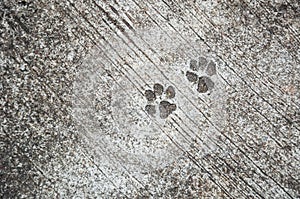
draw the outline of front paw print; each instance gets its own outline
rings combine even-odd
[[[216,65],[214,61],[209,61],[205,58],[204,57],[200,57],[197,62],[195,59],[190,60],[189,67],[191,69],[186,72],[186,77],[188,81],[194,83],[192,84],[197,84],[197,91],[202,94],[203,93],[207,93],[212,91],[215,85],[211,78],[212,76],[216,75]]]
[[[145,96],[147,100],[147,105],[145,106],[145,110],[150,116],[155,117],[159,116],[162,119],[166,119],[171,113],[175,111],[177,107],[176,104],[171,102],[172,100],[175,96],[176,95],[175,90],[173,86],[168,86],[166,90],[165,91],[163,85],[157,83],[153,85],[153,90],[146,90],[145,92]]]

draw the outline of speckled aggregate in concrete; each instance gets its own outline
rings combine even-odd
[[[300,197],[299,177],[300,87],[300,39],[299,34],[300,6],[298,1],[204,1],[158,0],[142,1],[136,0],[124,1],[34,0],[30,1],[4,0],[0,2],[0,120],[1,124],[0,139],[0,198],[296,198]],[[158,94],[153,87],[156,83],[163,86],[163,92]],[[150,114],[147,105],[152,107],[156,114]],[[186,75],[190,73],[195,74],[192,81]],[[146,91],[154,94],[147,98]]]

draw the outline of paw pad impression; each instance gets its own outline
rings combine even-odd
[[[153,90],[149,90],[151,89],[145,91],[145,96],[147,100],[147,104],[145,107],[145,111],[150,115],[155,118],[158,112],[161,119],[164,119],[168,117],[171,113],[175,111],[177,107],[176,104],[171,102],[171,98],[172,99],[176,96],[175,90],[173,86],[168,86],[164,91],[164,89],[163,85],[157,83],[153,85]]]
[[[191,69],[186,72],[186,77],[188,81],[197,84],[197,91],[200,93],[206,93],[214,88],[215,85],[211,77],[212,76],[216,75],[216,63],[213,61],[209,61],[205,58],[203,57],[199,57],[198,61],[194,59],[190,60],[189,67]],[[203,74],[201,75],[198,74]]]

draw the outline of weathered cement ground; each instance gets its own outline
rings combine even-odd
[[[121,1],[91,0],[87,1],[67,0],[34,0],[30,1],[2,0],[0,4],[0,73],[1,77],[0,114],[1,129],[0,134],[0,198],[300,198],[299,168],[300,100],[300,1],[247,1],[151,0],[147,1],[135,0]]]

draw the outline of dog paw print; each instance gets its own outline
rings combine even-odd
[[[215,85],[215,84],[211,78],[212,76],[216,75],[216,63],[213,61],[209,61],[205,58],[200,56],[198,60],[191,59],[189,65],[189,69],[186,73],[186,77],[188,81],[194,84],[196,84],[197,90],[198,92],[202,94],[204,93],[208,93],[212,91]]]
[[[166,119],[171,113],[175,111],[177,107],[175,103],[172,103],[175,96],[175,90],[173,86],[168,86],[164,91],[164,89],[163,85],[162,85],[158,83],[154,84],[153,88],[151,91],[150,89],[145,91],[145,96],[147,100],[147,105],[145,106],[145,110],[150,116],[155,117],[159,116],[162,119]]]

